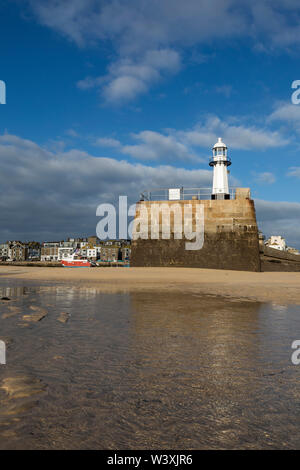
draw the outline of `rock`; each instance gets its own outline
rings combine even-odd
[[[60,316],[58,317],[58,321],[60,321],[62,323],[67,323],[69,319],[70,315],[70,314],[65,312],[61,312]]]
[[[28,315],[23,315],[23,320],[24,320],[28,322],[38,322],[42,320],[47,314],[48,313],[38,313],[34,314]]]
[[[46,311],[46,310],[40,307],[35,305],[31,305],[29,308],[34,311]]]
[[[48,313],[46,310],[36,306],[30,306],[30,309],[34,310],[35,313],[30,314],[26,315],[23,315],[23,320],[27,321],[28,322],[38,322],[45,318]]]

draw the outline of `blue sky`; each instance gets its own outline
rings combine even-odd
[[[17,0],[1,2],[0,52],[1,56],[0,77],[7,85],[7,103],[0,106],[0,146],[1,238],[46,239],[93,233],[97,222],[95,213],[98,203],[115,201],[119,194],[127,194],[132,202],[138,199],[140,190],[147,187],[181,185],[210,187],[212,175],[207,161],[217,137],[221,136],[228,146],[232,161],[231,184],[250,187],[255,200],[260,227],[267,234],[276,233],[285,235],[289,244],[300,247],[300,203],[299,199],[300,165],[299,153],[300,105],[291,104],[292,82],[300,78],[300,7],[295,0],[268,0],[239,2],[235,0],[165,0],[114,1],[80,0],[69,1]]]

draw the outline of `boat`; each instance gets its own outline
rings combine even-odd
[[[64,257],[61,261],[61,263],[63,267],[91,267],[91,263],[89,260],[85,259],[77,258],[75,257],[75,253],[72,253],[74,254]]]

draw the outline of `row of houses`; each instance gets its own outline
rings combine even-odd
[[[101,241],[96,237],[89,237],[87,238],[69,238],[65,241],[55,241],[39,243],[40,242],[28,242],[24,243],[20,241],[10,241],[0,244],[0,260],[5,261],[59,261],[75,252],[76,250],[76,255],[84,259],[112,262],[121,261],[130,261],[131,248],[130,241],[126,240],[111,240]]]

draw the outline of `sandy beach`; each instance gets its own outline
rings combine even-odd
[[[259,300],[257,301],[300,305],[300,273],[276,272],[253,272],[218,270],[183,268],[110,268],[72,269],[37,267],[0,266],[0,278],[10,278],[22,280],[55,283],[59,282],[63,283],[76,284],[83,287],[92,286],[103,292],[121,292],[128,291],[133,292],[140,291],[161,290],[204,293],[215,295],[220,295],[244,299]]]

